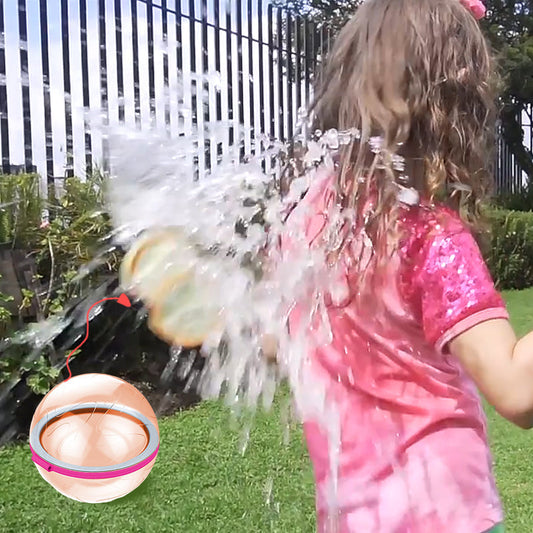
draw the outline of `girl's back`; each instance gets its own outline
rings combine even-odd
[[[440,531],[483,532],[502,520],[502,512],[492,474],[485,419],[477,390],[459,363],[445,348],[449,340],[480,322],[508,316],[501,298],[494,287],[473,237],[450,208],[422,205],[402,205],[398,222],[404,237],[387,265],[386,280],[378,295],[373,289],[330,304],[328,310],[333,338],[331,344],[312,355],[315,373],[328,384],[329,401],[334,402],[341,417],[341,447],[337,495],[341,514],[341,531],[425,532]],[[331,470],[328,442],[318,423],[308,419],[305,424],[308,448],[315,469],[319,523],[326,529]],[[323,226],[327,200],[332,195],[333,179],[326,177],[315,182],[293,216],[306,209],[309,244],[316,240]],[[355,286],[348,266],[341,281],[349,288]],[[359,257],[357,240],[344,254]],[[297,308],[290,319],[299,320]]]
[[[517,342],[502,300],[495,289],[472,234],[480,219],[480,207],[491,185],[489,164],[495,124],[495,77],[490,50],[476,19],[485,12],[480,0],[366,0],[341,32],[332,49],[312,111],[316,130],[337,129],[350,139],[337,150],[335,170],[325,176],[319,172],[306,196],[288,218],[288,230],[281,247],[290,255],[301,242],[323,254],[321,275],[333,275],[345,290],[330,295],[327,315],[333,336],[329,344],[314,338],[302,371],[311,373],[309,383],[327,384],[326,407],[302,412],[309,451],[316,475],[319,530],[334,531],[328,516],[331,493],[335,494],[341,533],[416,533],[439,532],[481,533],[502,522],[502,512],[493,476],[484,415],[476,386],[504,417],[527,429],[533,426],[533,334]],[[290,315],[290,333],[300,341],[324,333],[308,320],[312,307],[303,299]],[[329,414],[340,414],[340,439],[328,441]],[[306,238],[290,239],[291,229],[303,221]],[[295,397],[301,409],[300,390],[295,385]]]

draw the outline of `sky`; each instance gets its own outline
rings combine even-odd
[[[46,160],[44,140],[44,104],[40,41],[39,2],[35,0],[27,1],[28,44],[29,63],[27,75],[21,76],[19,47],[26,44],[19,42],[17,1],[4,1],[6,65],[10,137],[10,156],[12,164],[23,164],[24,158],[21,85],[29,82],[31,103],[32,142],[34,163],[41,174],[46,176]],[[98,1],[87,0],[90,109],[84,111],[82,87],[79,0],[69,0],[70,54],[74,170],[77,175],[84,175],[84,116],[88,117],[93,135],[93,155],[97,162],[102,160],[102,138],[101,131],[98,19]],[[156,127],[164,127],[165,105],[165,94],[163,78],[163,56],[168,53],[170,69],[168,100],[171,112],[171,132],[176,133],[180,127],[191,130],[192,122],[187,110],[191,104],[191,78],[195,74],[189,69],[191,52],[188,20],[183,19],[183,72],[178,74],[176,66],[176,32],[174,14],[169,14],[168,41],[163,42],[161,9],[154,9],[154,52],[156,87]],[[48,31],[50,62],[50,84],[55,177],[63,177],[65,166],[65,115],[60,7],[60,0],[48,0]],[[121,0],[123,29],[124,97],[126,124],[134,124],[132,24],[130,0]],[[148,38],[146,5],[138,0],[138,27],[142,126],[147,129],[153,124],[150,116],[148,80]],[[114,1],[106,0],[106,43],[108,70],[110,121],[112,125],[118,123],[118,94],[114,15]],[[225,32],[221,32],[221,69],[219,76],[212,76],[209,86],[210,111],[214,120],[216,91],[222,92],[222,119],[228,120],[227,94],[228,76],[232,77],[236,86],[238,61],[234,61],[233,72],[227,73],[227,53]],[[254,102],[256,124],[251,124],[244,116],[245,126],[259,128],[259,44],[254,44],[252,59]],[[286,117],[280,117],[280,96],[276,91],[274,109],[264,109],[267,125],[272,112],[278,133],[281,119],[286,122]],[[266,17],[260,17],[253,1],[253,37],[258,38],[259,24],[263,24],[265,39],[267,34]],[[208,32],[208,43],[210,72],[215,73],[214,31],[211,27]],[[235,15],[235,0],[220,3],[222,27],[225,28],[225,13],[228,8]],[[242,48],[244,73],[248,76],[250,62],[246,39]],[[250,85],[245,77],[244,90],[244,106],[247,111],[250,106]],[[268,77],[268,68],[264,67],[265,102],[269,101],[270,81]],[[199,27],[197,24],[196,61],[201,66],[201,47]],[[208,21],[214,23],[214,2],[221,0],[208,0]],[[189,0],[181,0],[183,14],[189,14]],[[231,54],[236,58],[238,42],[234,36]],[[233,108],[238,109],[238,91],[233,92]],[[247,34],[247,14],[243,12],[243,34]],[[196,0],[197,7],[196,18],[200,17],[200,1]],[[286,91],[281,97],[286,105],[287,97]],[[169,7],[174,8],[174,0],[168,0]],[[236,30],[236,17],[233,15],[233,29]],[[154,6],[161,5],[161,0],[154,0]],[[180,114],[185,115],[184,122],[179,121]],[[247,145],[249,149],[251,137],[247,135]],[[274,83],[277,88],[277,68]],[[265,58],[269,49],[264,47]]]

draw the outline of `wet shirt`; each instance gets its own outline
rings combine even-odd
[[[397,251],[389,262],[386,283],[377,306],[375,293],[363,294],[359,306],[351,302],[328,306],[333,341],[328,346],[318,349],[310,356],[315,374],[327,384],[327,397],[340,416],[341,436],[336,499],[339,531],[343,533],[420,533],[450,531],[461,533],[480,533],[502,521],[502,510],[492,471],[492,460],[488,444],[486,420],[477,389],[459,363],[446,349],[449,341],[473,326],[487,320],[508,317],[504,302],[496,290],[475,240],[453,211],[439,206],[405,206],[401,210],[399,224],[404,236]],[[315,476],[319,532],[334,531],[328,524],[328,500],[331,482],[330,456],[327,435],[316,420],[304,420],[304,429]],[[305,206],[309,222],[307,236],[311,244],[323,226],[324,205],[330,192],[332,179],[316,182],[294,213]],[[297,307],[289,322],[298,320]],[[345,282],[350,285],[350,275],[347,271]]]

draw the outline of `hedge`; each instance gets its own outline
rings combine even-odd
[[[487,213],[491,228],[491,246],[488,247],[485,258],[497,286],[501,290],[529,288],[533,286],[533,212],[514,211],[499,209],[493,209]]]

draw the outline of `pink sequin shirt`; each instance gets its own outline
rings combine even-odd
[[[376,317],[375,295],[369,294],[366,305],[331,306],[328,311],[333,333],[333,343],[311,355],[314,370],[327,384],[329,401],[334,402],[341,418],[341,441],[337,497],[338,515],[337,530],[341,533],[437,533],[451,531],[459,533],[481,533],[503,520],[502,510],[492,471],[492,460],[488,444],[486,421],[477,389],[459,363],[447,351],[448,341],[482,321],[508,317],[504,302],[496,290],[475,240],[456,214],[444,207],[415,205],[402,208],[400,224],[407,232],[398,252],[390,263],[386,289],[382,296],[384,312]],[[332,531],[328,525],[327,487],[330,474],[327,437],[315,420],[304,420],[304,431],[315,474],[318,531]],[[311,243],[323,227],[323,207],[331,182],[328,178],[312,186],[300,205],[314,206],[308,227],[308,238]],[[297,320],[297,308],[290,321]]]

